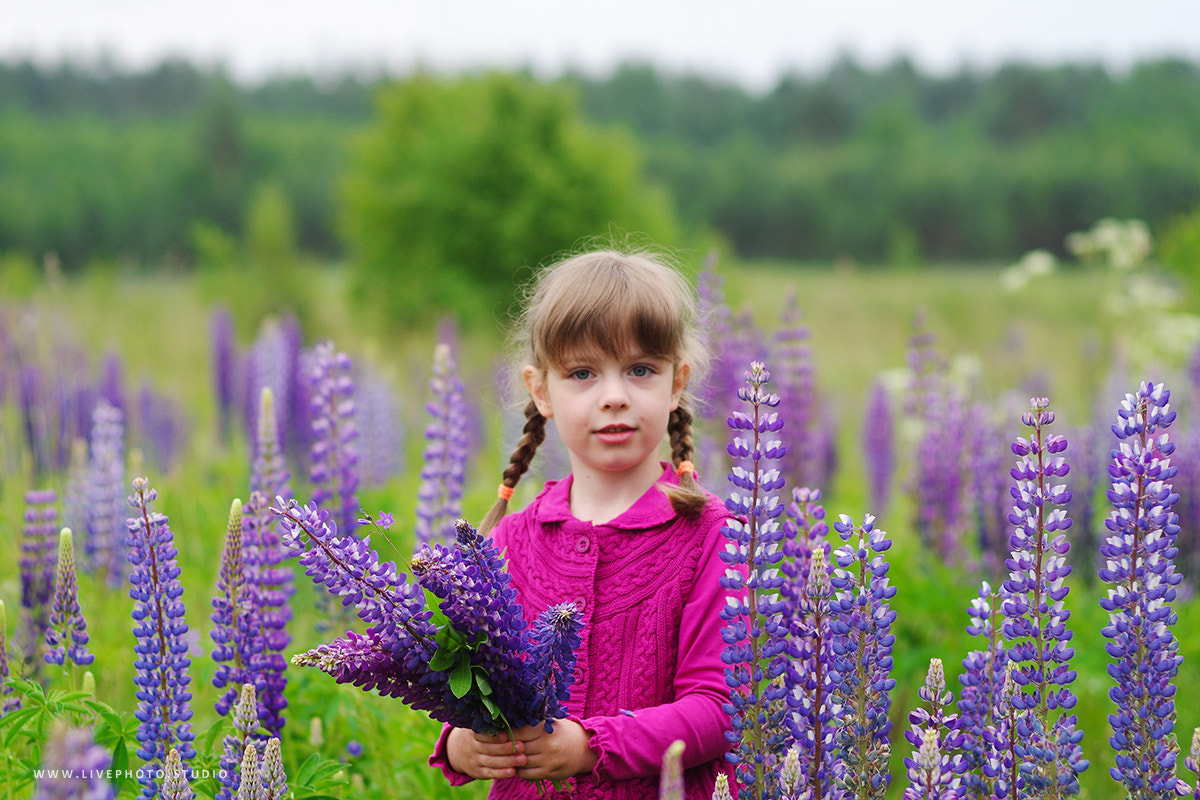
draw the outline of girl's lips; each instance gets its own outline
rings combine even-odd
[[[602,442],[610,444],[618,444],[626,442],[633,438],[637,429],[626,426],[619,426],[613,425],[600,429],[595,432],[595,436]]]

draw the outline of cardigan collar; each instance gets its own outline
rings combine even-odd
[[[667,496],[659,487],[665,485],[678,485],[678,478],[674,469],[666,462],[662,462],[663,474],[630,508],[615,518],[595,527],[601,527],[633,531],[655,527],[673,520],[677,515]],[[569,502],[573,475],[569,475],[563,480],[546,482],[544,489],[535,500],[534,517],[540,523],[579,521],[571,513]]]

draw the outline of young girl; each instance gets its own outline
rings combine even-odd
[[[550,734],[540,725],[489,736],[446,727],[430,759],[456,785],[475,779],[494,779],[490,798],[537,798],[539,779],[573,779],[573,798],[657,799],[662,755],[673,740],[684,740],[685,797],[710,800],[718,770],[733,774],[724,760],[730,721],[722,706],[727,701],[719,613],[726,600],[718,579],[724,574],[722,525],[728,515],[720,501],[697,486],[692,465],[692,418],[686,393],[689,376],[702,365],[690,288],[677,272],[649,256],[602,251],[575,256],[540,274],[523,318],[527,363],[522,372],[530,394],[524,434],[504,472],[498,501],[481,526],[505,552],[523,610],[530,620],[549,605],[572,600],[585,619],[566,719],[555,720]],[[563,481],[550,481],[526,509],[506,517],[507,502],[542,441],[550,417],[567,447],[572,471]],[[659,460],[663,436],[669,436],[672,464]]]

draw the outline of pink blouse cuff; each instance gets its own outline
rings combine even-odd
[[[576,781],[591,784],[598,782],[605,775],[609,773],[611,767],[609,751],[612,740],[612,732],[604,726],[598,726],[575,715],[569,715],[567,719],[576,722],[582,726],[588,735],[588,747],[598,756],[592,772],[575,776]]]
[[[458,786],[474,781],[472,777],[456,770],[450,765],[447,748],[449,735],[454,727],[448,725],[444,725],[435,746],[434,751],[430,756],[428,762],[430,766],[440,769],[452,786]]]

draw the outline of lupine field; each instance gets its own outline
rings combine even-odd
[[[1200,614],[1193,606],[1200,569],[1200,363],[1195,318],[1177,308],[1134,224],[1104,223],[1072,242],[1079,261],[1053,268],[1037,253],[1014,267],[891,273],[706,262],[695,269],[713,363],[699,384],[698,473],[743,521],[729,523],[730,562],[745,562],[749,579],[728,578],[727,653],[739,796],[773,798],[1196,797]],[[179,276],[111,273],[0,289],[0,587],[7,676],[0,723],[0,788],[9,797],[483,797],[484,784],[451,789],[425,762],[442,720],[483,729],[552,717],[569,688],[576,620],[570,607],[553,609],[528,628],[514,621],[500,555],[475,533],[520,425],[511,369],[489,325],[453,322],[387,341],[344,300],[338,271],[302,270],[285,309],[254,287]],[[563,450],[547,443],[515,501],[566,470]],[[662,796],[678,792],[677,771],[667,764]],[[76,783],[46,770],[71,769]]]

